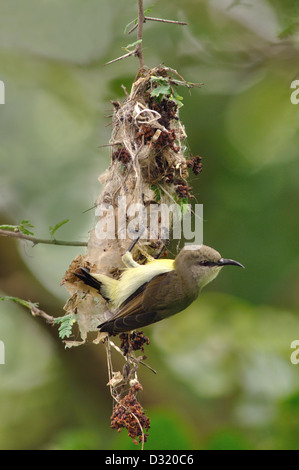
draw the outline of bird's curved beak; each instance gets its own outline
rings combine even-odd
[[[233,265],[238,266],[242,268],[245,268],[242,264],[238,262],[231,259],[225,259],[221,258],[217,263],[218,266]]]

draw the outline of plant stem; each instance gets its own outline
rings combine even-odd
[[[138,19],[137,36],[137,40],[141,40],[142,41],[143,37],[143,26],[145,18],[144,15],[143,4],[143,0],[138,0]],[[142,47],[142,43],[143,42],[139,42],[136,48],[136,55],[138,56],[140,68],[141,70],[144,66],[143,53]]]
[[[136,55],[136,51],[137,49],[137,48],[133,50],[135,51],[130,51],[130,52],[123,55],[106,63],[105,64],[105,65],[109,65],[120,60],[124,59],[133,55]]]
[[[188,25],[188,23],[182,21],[172,20],[165,19],[152,17],[144,16],[144,24],[147,20],[151,21],[155,21],[160,22],[173,24],[180,25]],[[138,23],[136,23],[128,32],[128,34],[130,34],[138,27]]]
[[[19,231],[13,232],[15,231],[2,230],[1,228],[0,232],[0,236],[14,237],[15,238],[22,239],[30,241],[35,245],[40,243],[43,244],[59,245],[66,246],[87,246],[87,242],[74,242],[64,241],[53,239],[43,239],[39,238],[29,235],[27,235]]]
[[[53,326],[55,323],[55,319],[54,317],[49,315],[45,312],[35,306],[36,305],[31,304],[30,307],[31,312],[33,316],[43,318],[46,322],[47,323]]]
[[[180,25],[187,25],[188,23],[180,21],[175,20],[171,20],[159,18],[145,16],[144,18],[146,22],[147,20],[151,21],[155,21],[159,22],[175,24]]]

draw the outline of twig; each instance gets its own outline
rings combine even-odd
[[[142,47],[143,31],[143,25],[147,20],[151,21],[155,21],[165,23],[169,23],[179,25],[187,25],[187,23],[181,21],[164,19],[152,17],[145,16],[143,6],[143,0],[138,0],[138,16],[137,23],[129,30],[128,34],[132,33],[137,27],[137,41],[139,41],[134,50],[127,53],[104,64],[108,65],[131,56],[137,56],[139,60],[139,67],[141,70],[144,66],[143,51]]]
[[[179,25],[188,25],[188,23],[180,21],[163,19],[159,18],[144,16],[144,22],[148,21],[147,20],[151,21],[155,21],[159,22],[168,23]],[[128,34],[130,34],[138,27],[138,23],[136,23],[128,32]]]
[[[97,146],[97,148],[102,148],[107,147],[114,146],[122,144],[122,142],[121,141],[117,142],[119,141],[114,141],[116,142],[100,145],[101,146]]]
[[[173,83],[175,85],[180,85],[185,86],[185,87],[190,89],[191,88],[195,88],[195,87],[199,88],[205,84],[201,82],[197,83],[183,81],[177,80],[173,78],[170,78],[169,81],[169,83]]]
[[[133,55],[136,55],[136,49],[138,48],[134,49],[135,50],[128,52],[130,53],[124,54],[124,55],[110,61],[104,64],[104,65],[108,65],[118,61],[126,58]]]
[[[138,23],[136,23],[128,32],[128,34],[130,34],[138,27]]]
[[[134,417],[138,424],[141,431],[141,440],[142,438],[141,445],[141,450],[144,450],[144,446],[145,438],[143,429],[140,422],[138,418],[133,412],[129,410],[129,411],[133,417]]]
[[[137,423],[140,429],[141,433],[141,451],[142,449],[143,451],[144,447],[145,438],[143,429],[139,419],[138,418],[135,413],[133,413],[131,409],[130,409],[120,402],[119,397],[116,391],[113,386],[112,387],[111,381],[113,374],[113,369],[111,355],[111,350],[110,346],[112,345],[116,350],[122,354],[121,350],[112,341],[111,342],[108,336],[106,339],[105,337],[106,353],[107,361],[108,373],[110,392],[111,396],[117,404],[121,406],[129,413],[133,416]]]
[[[146,363],[141,360],[140,360],[136,358],[132,355],[130,354],[129,358],[136,364],[140,364],[144,366],[150,370],[154,373],[157,374],[156,370],[155,370],[150,366]],[[121,349],[110,339],[110,345],[119,353],[123,356],[123,353]]]
[[[188,23],[180,21],[164,19],[152,17],[145,16],[144,18],[145,20],[161,22],[166,23],[168,23],[180,25],[188,25]]]
[[[143,0],[138,0],[138,15],[137,36],[137,40],[142,41],[143,37],[143,26],[145,17],[144,16],[143,4]],[[139,42],[136,47],[136,55],[138,56],[140,69],[144,67],[143,53],[142,46],[142,42]]]
[[[129,94],[125,86],[125,85],[122,84],[121,87],[124,91],[125,94],[128,98]]]
[[[155,374],[157,374],[157,371],[150,366],[146,363],[141,360],[137,359],[133,356],[130,355],[130,359],[137,364],[140,364],[144,366],[150,370]]]
[[[32,315],[35,317],[37,316],[43,318],[48,324],[53,325],[55,324],[55,318],[49,315],[45,312],[36,307],[35,305],[30,302],[28,302]]]
[[[74,242],[64,241],[53,239],[43,239],[39,238],[29,235],[27,235],[19,231],[14,231],[2,230],[1,228],[0,232],[0,236],[14,237],[15,238],[27,240],[31,241],[34,245],[36,245],[40,243],[43,244],[61,245],[66,246],[87,246],[87,242]]]
[[[117,401],[116,394],[115,396],[113,385],[112,387],[111,381],[113,374],[113,368],[112,364],[111,355],[110,341],[108,335],[104,340],[105,345],[106,349],[106,353],[107,365],[109,382],[110,394],[113,399]]]
[[[128,53],[121,56],[106,63],[104,65],[108,65],[113,63],[131,56],[137,56],[139,60],[140,69],[144,67],[143,53],[142,48],[143,28],[143,24],[145,20],[143,8],[143,0],[138,0],[138,21],[134,28],[134,29],[137,28],[137,41],[139,41],[133,51],[128,52]]]
[[[17,297],[7,296],[2,296],[0,299],[1,300],[3,301],[8,300],[21,305],[25,307],[30,310],[33,316],[38,316],[46,320],[47,323],[53,326],[55,323],[55,317],[49,315],[45,312],[38,308],[38,304],[34,303],[30,301],[24,300]]]

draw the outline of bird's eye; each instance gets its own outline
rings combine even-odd
[[[209,264],[210,263],[206,260],[204,260],[199,263],[201,266],[208,266]]]

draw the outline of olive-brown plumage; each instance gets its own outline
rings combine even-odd
[[[128,286],[128,296],[115,310],[109,320],[99,325],[100,330],[113,335],[143,327],[161,320],[186,309],[197,297],[202,287],[213,280],[218,274],[223,266],[228,265],[244,266],[233,260],[223,259],[217,251],[204,245],[196,246],[185,246],[177,256],[169,268],[169,260],[152,260],[143,267],[149,271],[155,268],[155,272],[161,269],[161,273],[158,273],[152,277],[149,273],[149,280],[141,285],[136,284],[136,289]],[[80,279],[103,294],[105,290],[105,298],[109,300],[109,289],[104,289],[105,275],[96,280],[95,274],[89,274],[86,270],[82,270],[81,274],[77,274]],[[134,279],[134,273],[138,277],[138,268],[130,267],[130,277]],[[165,261],[168,261],[167,271],[165,273]],[[118,299],[111,299],[113,304]]]

